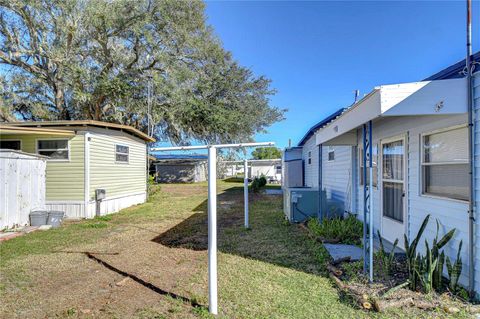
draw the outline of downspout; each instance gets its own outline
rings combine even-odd
[[[318,155],[318,162],[319,160],[318,167],[318,179],[319,199],[318,216],[318,221],[321,222],[323,221],[323,204],[324,206],[323,200],[324,196],[323,195],[323,154],[322,150],[323,148],[323,144],[319,144]]]
[[[467,0],[467,42],[466,66],[467,72],[466,76],[467,80],[468,126],[469,167],[470,179],[469,204],[469,281],[469,292],[471,297],[475,296],[474,277],[474,227],[475,217],[474,212],[475,208],[474,185],[474,144],[473,101],[472,69],[471,56],[472,56],[471,37],[471,0]]]
[[[90,156],[90,142],[91,136],[90,132],[86,132],[84,136],[84,212],[85,218],[90,218],[90,210],[89,206],[90,198]]]

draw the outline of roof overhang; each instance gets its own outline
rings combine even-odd
[[[22,127],[7,125],[0,125],[0,135],[30,135],[34,134],[36,135],[40,134],[66,136],[74,136],[75,132],[71,130],[50,129],[44,128],[26,127]]]
[[[246,161],[250,164],[256,164],[260,166],[263,165],[267,166],[272,165],[276,165],[281,164],[282,160],[283,159],[250,159]],[[220,163],[227,164],[243,164],[244,162],[244,160],[233,160],[231,161],[220,161]]]
[[[16,122],[8,123],[9,126],[28,127],[36,127],[40,128],[49,127],[66,127],[83,126],[87,126],[116,129],[127,132],[147,142],[155,142],[156,140],[146,134],[135,128],[131,126],[119,124],[100,121],[90,120],[72,120],[68,121],[38,121],[20,122]]]
[[[465,78],[444,80],[415,82],[380,86],[376,88],[336,119],[316,132],[316,144],[333,145],[357,145],[356,129],[366,123],[384,117],[407,116],[436,115],[463,114],[467,112],[467,83]]]

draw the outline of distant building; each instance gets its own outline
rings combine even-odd
[[[156,159],[153,164],[155,168],[156,175],[155,179],[157,183],[189,183],[206,181],[207,177],[207,163],[208,159],[206,155],[184,155],[166,154],[164,155],[155,155]]]

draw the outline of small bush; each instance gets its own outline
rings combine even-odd
[[[260,187],[262,187],[266,186],[267,182],[266,177],[262,175],[263,176],[261,176],[258,178]]]
[[[311,219],[308,223],[308,227],[318,236],[323,237],[329,239],[338,239],[341,243],[350,244],[354,244],[358,245],[361,243],[361,239],[363,231],[363,225],[355,216],[351,215],[346,218],[342,218],[326,219],[320,224],[317,219]]]
[[[148,178],[148,185],[155,185],[155,176],[153,175],[149,175]]]
[[[267,182],[266,178],[263,176],[259,176],[261,177],[255,177],[252,182],[250,187],[252,192],[254,192],[256,193],[266,186]]]

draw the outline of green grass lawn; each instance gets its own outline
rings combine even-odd
[[[206,183],[162,185],[149,202],[109,216],[81,222],[69,222],[59,229],[32,233],[0,244],[0,318],[208,318],[207,251]],[[295,225],[284,222],[281,206],[281,197],[253,194],[250,198],[250,230],[243,229],[243,191],[241,183],[218,181],[219,254],[218,259],[219,293],[219,318],[414,318],[449,317],[443,311],[425,312],[414,310],[389,312],[381,315],[358,310],[348,299],[340,296],[327,277],[325,266],[328,256],[321,244],[312,241]],[[456,317],[468,317],[462,312]],[[197,303],[204,306],[193,307]]]

